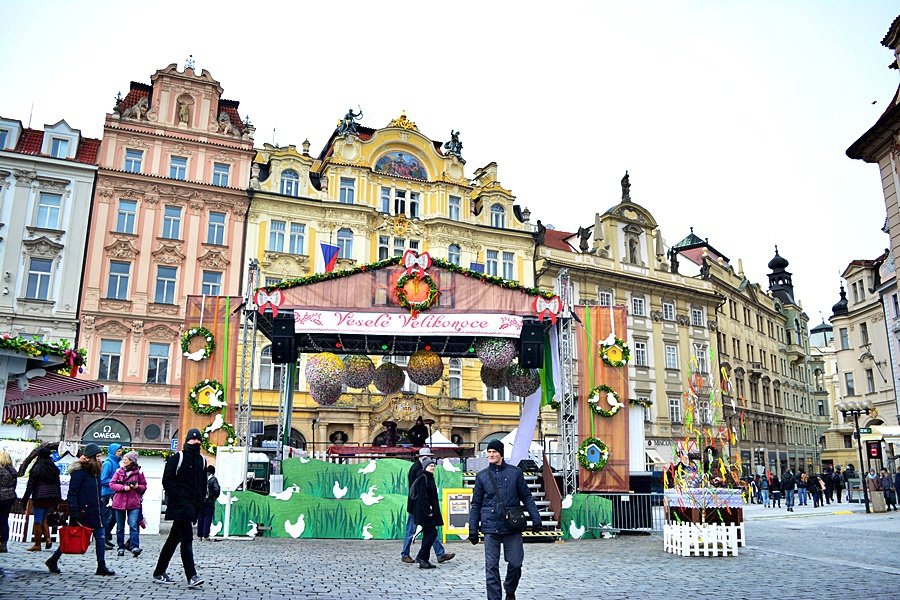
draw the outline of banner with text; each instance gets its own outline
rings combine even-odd
[[[519,337],[522,329],[522,318],[518,316],[498,314],[455,314],[421,313],[414,317],[408,313],[306,310],[294,309],[295,333],[332,333],[355,334],[476,336]]]

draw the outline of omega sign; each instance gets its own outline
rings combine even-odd
[[[115,420],[104,419],[95,422],[86,428],[81,439],[84,443],[93,442],[103,445],[115,442],[127,444],[131,442],[131,434],[127,427],[120,422]]]

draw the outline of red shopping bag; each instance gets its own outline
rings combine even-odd
[[[59,548],[63,554],[85,554],[90,546],[93,535],[93,529],[78,525],[76,526],[64,526],[59,529]]]

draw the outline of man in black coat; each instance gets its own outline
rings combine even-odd
[[[193,534],[192,524],[196,522],[206,496],[206,459],[200,454],[202,435],[198,429],[190,429],[187,434],[183,451],[175,453],[167,459],[162,480],[163,486],[168,498],[165,519],[173,522],[169,535],[161,551],[153,576],[155,582],[161,584],[174,584],[174,580],[169,577],[166,570],[177,546],[181,544],[181,557],[185,574],[191,588],[200,588],[205,581],[197,575],[194,562],[192,546]]]
[[[485,564],[487,596],[488,600],[501,600],[501,583],[499,569],[500,550],[501,546],[508,566],[503,586],[506,592],[506,600],[515,600],[515,594],[521,575],[524,553],[521,531],[514,532],[509,530],[500,505],[507,509],[517,507],[523,502],[531,518],[533,532],[541,532],[541,519],[538,509],[521,470],[503,460],[503,444],[497,439],[489,443],[487,451],[489,466],[477,474],[470,510],[469,540],[473,545],[479,542],[479,528],[485,535]]]
[[[414,504],[412,499],[408,497],[407,506],[408,517],[403,546],[401,552],[401,561],[405,563],[415,563],[415,561],[410,555],[412,542],[415,536],[416,530],[416,524],[414,518]],[[429,447],[420,448],[418,460],[414,460],[408,472],[408,490],[412,491],[413,484],[417,478],[423,471],[423,464],[424,460],[433,458],[433,454]],[[433,543],[433,548],[438,562],[442,563],[455,558],[455,553],[448,553],[445,548],[436,537]]]

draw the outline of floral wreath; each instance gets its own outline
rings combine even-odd
[[[623,405],[619,401],[619,395],[609,386],[603,384],[593,388],[590,392],[588,396],[587,402],[593,412],[598,415],[605,418],[609,418],[617,414]],[[616,404],[612,406],[610,410],[606,410],[600,407],[600,395],[603,391],[612,395]]]
[[[646,398],[633,398],[628,401],[632,405],[638,405],[644,408],[650,408],[652,405],[652,401]]]
[[[594,472],[599,471],[605,467],[609,458],[609,449],[599,438],[589,437],[584,440],[581,444],[578,451],[578,459],[581,466],[590,471]],[[590,461],[587,456],[587,450],[591,445],[595,445],[600,451],[601,455],[599,461],[595,462]]]
[[[219,407],[211,405],[200,405],[198,399],[198,392],[205,387],[211,387],[214,391],[219,392],[221,398],[224,403],[225,399],[225,388],[220,382],[210,379],[205,379],[193,386],[189,393],[189,401],[191,409],[198,414],[212,414],[222,409],[223,405]]]
[[[433,307],[437,301],[439,293],[438,286],[428,274],[411,273],[402,275],[397,281],[396,286],[396,291],[400,305],[409,309],[415,315],[419,312]],[[409,302],[404,285],[412,279],[421,281],[429,286],[429,293],[426,299],[419,302]]]
[[[623,340],[616,337],[613,344],[601,344],[600,351],[600,356],[604,363],[613,367],[622,367],[626,365],[630,358],[630,350]]]
[[[201,446],[203,450],[210,454],[215,454],[221,446],[234,446],[237,444],[237,436],[235,428],[230,423],[224,422],[221,428],[226,434],[226,443],[219,447],[211,443],[210,438],[210,433],[204,430],[202,433]]]
[[[190,343],[193,338],[200,336],[204,338],[205,344],[203,356],[200,360],[205,359],[210,357],[215,347],[214,334],[203,326],[191,327],[182,337],[181,344],[182,353],[190,354]]]

